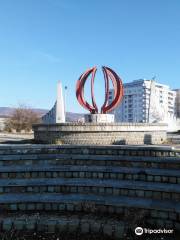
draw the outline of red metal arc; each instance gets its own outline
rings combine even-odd
[[[101,113],[106,113],[111,111],[119,105],[122,99],[124,91],[123,90],[123,86],[121,78],[111,69],[103,66],[102,68],[104,76],[105,84],[105,100],[103,105],[101,108]],[[90,111],[90,113],[98,113],[98,109],[95,101],[94,92],[94,80],[97,69],[98,68],[94,67],[89,69],[86,72],[81,75],[77,82],[76,87],[76,96],[79,103],[86,109]],[[87,79],[92,73],[91,80],[91,91],[92,105],[89,104],[84,98],[84,85]],[[113,84],[114,90],[114,97],[110,104],[108,106],[109,92],[109,80],[111,80]]]

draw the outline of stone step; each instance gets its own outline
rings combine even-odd
[[[41,192],[41,193],[52,192],[67,194],[68,193],[93,193],[101,195],[110,195],[117,196],[121,195],[135,197],[139,197],[157,199],[166,199],[180,201],[180,185],[176,184],[165,183],[161,183],[138,181],[127,180],[101,179],[92,179],[70,178],[47,178],[41,179],[0,179],[0,193],[20,193],[27,192],[32,193],[32,192],[36,193]]]
[[[62,214],[60,215],[47,213],[45,214],[25,214],[16,216],[12,215],[0,218],[1,233],[5,232],[6,238],[3,237],[2,239],[19,239],[29,239],[28,236],[31,236],[31,239],[53,239],[60,239],[64,239],[63,237],[64,233],[68,239],[100,239],[98,240],[107,239],[117,239],[121,240],[128,239],[137,239],[134,232],[135,227],[132,221],[128,219],[122,219],[114,218],[110,216],[98,216],[94,214],[87,214],[83,216],[74,214],[69,215],[67,214]],[[174,221],[174,224],[170,225],[168,220],[164,219],[157,219],[156,222],[154,218],[155,229],[161,228],[162,229],[174,229],[170,232],[179,230],[179,223]],[[179,233],[173,234],[166,234],[169,238],[160,238],[163,239],[170,240],[179,239]],[[147,221],[152,219],[145,219],[144,222],[146,228],[152,229],[152,225],[148,224]],[[149,239],[156,239],[154,238],[148,238]]]
[[[55,159],[64,160],[62,159],[68,160],[72,160],[70,159],[77,160],[103,160],[107,161],[109,160],[116,161],[118,160],[123,161],[121,160],[130,161],[130,160],[137,161],[143,161],[152,162],[150,161],[157,162],[163,162],[168,163],[169,161],[180,162],[180,157],[178,156],[171,156],[167,157],[167,156],[162,157],[150,156],[133,156],[113,155],[106,155],[102,154],[98,155],[94,154],[73,154],[53,153],[47,153],[45,154],[14,154],[0,155],[0,161],[8,161],[13,160],[11,161],[24,160],[51,160]]]
[[[45,144],[45,145],[41,144],[17,145],[10,145],[6,144],[8,145],[0,145],[0,155],[2,156],[10,154],[17,154],[21,155],[32,154],[40,154],[45,153],[49,154],[53,153],[68,154],[79,154],[84,155],[89,154],[89,155],[93,154],[100,155],[108,155],[137,156],[174,156],[179,155],[179,150],[169,146],[144,145],[140,146],[126,145],[107,145],[103,146],[91,145],[92,146],[86,145],[49,145]]]
[[[37,204],[52,204],[49,210],[56,211],[56,210],[63,211],[83,211],[83,207],[87,206],[88,204],[93,205],[93,203],[100,206],[107,206],[107,209],[104,209],[104,212],[109,211],[113,212],[113,210],[108,207],[110,206],[114,207],[115,212],[117,209],[117,213],[121,213],[119,208],[133,208],[146,209],[154,211],[176,212],[180,217],[180,206],[177,201],[163,200],[150,199],[146,199],[138,197],[118,196],[110,196],[112,195],[102,196],[94,194],[80,194],[74,193],[68,194],[48,193],[44,194],[34,193],[7,193],[0,196],[0,206],[5,208],[8,203],[10,208],[6,208],[13,211],[20,210],[44,210],[41,205],[35,205]],[[34,206],[31,206],[32,209],[28,209],[21,205],[26,204],[34,204]],[[59,208],[54,207],[56,203],[59,204]],[[76,205],[80,203],[81,207],[80,206],[76,208]],[[75,205],[71,207],[69,204]],[[120,210],[123,211],[123,209]]]
[[[28,213],[28,216],[30,216],[30,214],[34,212],[36,216],[40,217],[41,213],[44,214],[44,213],[55,216],[54,212],[60,216],[61,216],[67,212],[69,212],[71,217],[74,213],[81,218],[91,213],[96,214],[94,217],[94,221],[98,216],[107,216],[109,220],[112,216],[114,220],[118,218],[122,221],[126,221],[131,215],[131,218],[135,218],[138,211],[138,217],[148,219],[149,222],[153,222],[157,227],[160,223],[162,228],[166,226],[173,228],[175,225],[179,226],[180,212],[180,208],[179,203],[175,201],[146,199],[140,198],[134,198],[123,196],[102,196],[90,194],[63,194],[65,195],[55,193],[39,194],[25,194],[27,193],[19,194],[11,194],[5,194],[1,196],[0,201],[1,219],[4,212],[8,213],[8,217],[12,211],[13,213],[12,218],[16,213],[24,215]]]
[[[37,155],[37,154],[32,155],[26,154],[28,155],[10,155],[0,156],[0,166],[9,166],[14,164],[19,165],[32,165],[39,164],[46,165],[44,164],[61,165],[98,165],[111,166],[134,167],[161,168],[176,169],[180,169],[180,157],[152,157],[144,156],[146,157],[140,156],[127,156],[105,155],[87,155],[89,154],[84,155],[74,154],[75,155],[68,154],[70,155],[64,154],[41,154]]]
[[[71,239],[77,239],[77,235],[84,234],[80,237],[83,239],[83,236],[92,235],[98,239],[124,239],[127,233],[127,229],[125,227],[125,223],[119,219],[115,219],[111,217],[103,216],[97,216],[92,214],[80,215],[71,214],[71,215],[66,214],[60,215],[43,213],[45,214],[33,214],[29,215],[25,214],[16,216],[13,215],[0,217],[1,233],[5,232],[6,238],[3,237],[2,239],[19,239],[31,239],[28,236],[32,239],[51,239],[53,235],[53,239],[59,239],[65,234]],[[60,237],[54,238],[55,235]],[[19,238],[16,237],[19,236]],[[40,238],[37,237],[40,236]]]
[[[77,166],[67,165],[62,166],[44,165],[20,166],[13,165],[11,166],[4,166],[0,168],[0,178],[2,179],[23,178],[27,179],[32,178],[55,178],[59,177],[64,178],[88,178],[109,179],[113,179],[132,180],[154,182],[171,183],[175,183],[180,184],[180,170],[173,170],[150,168],[139,168],[135,167],[133,168],[121,167],[99,166],[87,166],[81,165]]]

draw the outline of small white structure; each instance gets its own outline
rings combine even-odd
[[[85,122],[91,123],[89,122],[96,123],[114,123],[114,114],[85,114]]]
[[[57,85],[57,99],[52,109],[42,117],[42,122],[46,124],[65,123],[65,110],[63,94],[62,89],[62,85],[60,81],[59,81]]]

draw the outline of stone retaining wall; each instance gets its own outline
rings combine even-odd
[[[117,144],[136,144],[134,145],[143,144],[160,144],[166,140],[166,131],[167,127],[166,124],[158,124],[136,123],[122,123],[124,124],[116,123],[66,123],[64,124],[38,124],[33,126],[34,134],[35,141],[44,143],[67,144],[96,144],[100,145]]]

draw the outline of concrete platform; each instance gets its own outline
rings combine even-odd
[[[33,126],[34,134],[35,141],[40,143],[69,144],[83,145],[86,144],[92,145],[94,144],[98,145],[121,144],[133,144],[137,145],[144,144],[161,144],[166,141],[167,137],[166,131],[167,129],[167,125],[158,123],[159,124],[137,123],[63,123],[61,124],[37,124]]]

